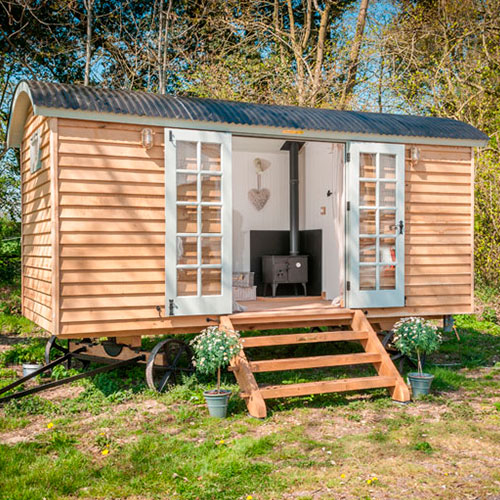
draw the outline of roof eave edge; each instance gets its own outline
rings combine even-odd
[[[303,130],[288,128],[284,129],[276,127],[249,125],[241,125],[223,122],[216,122],[174,119],[126,114],[107,113],[79,110],[74,110],[33,105],[35,114],[50,117],[130,124],[191,129],[208,130],[223,132],[229,132],[240,135],[276,138],[291,137],[299,138],[303,140],[332,141],[368,141],[390,143],[411,144],[446,145],[477,147],[483,147],[488,144],[488,140],[470,139],[440,138],[413,136],[400,136],[343,132],[336,132],[316,130]]]

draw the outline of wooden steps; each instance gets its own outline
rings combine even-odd
[[[293,384],[260,386],[260,393],[264,399],[302,396],[307,395],[350,391],[357,390],[394,387],[396,383],[395,377],[385,376],[374,376],[372,377],[364,377],[313,382]],[[241,397],[246,397],[243,393]]]
[[[276,359],[248,362],[253,373],[262,372],[280,371],[289,370],[316,368],[364,364],[371,363],[377,363],[381,361],[381,356],[377,353],[357,353],[353,354],[327,355],[321,356],[305,357],[282,359]]]
[[[348,330],[256,336],[242,338],[243,349],[231,362],[229,370],[233,372],[241,389],[241,397],[245,399],[250,415],[263,419],[267,414],[266,399],[381,388],[387,388],[394,400],[403,402],[409,400],[408,388],[397,370],[368,320],[362,311],[336,309],[326,310],[302,309],[283,311],[269,311],[237,314],[221,317],[220,327],[230,333],[240,329],[249,329],[262,330],[271,329],[270,324],[278,328],[299,328],[317,326],[349,326]],[[276,385],[258,385],[254,373],[347,366],[371,364],[377,372],[376,376],[322,380],[304,383]],[[359,342],[365,351],[356,353],[249,361],[245,350],[262,347],[311,344],[322,342],[339,342],[341,341]]]

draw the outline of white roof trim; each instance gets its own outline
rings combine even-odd
[[[30,89],[26,82],[21,82],[16,89],[15,94],[12,100],[10,111],[6,142],[7,148],[14,147],[20,147],[24,132],[24,127],[29,110],[32,105],[33,101]],[[42,114],[37,112],[34,106],[34,114]]]

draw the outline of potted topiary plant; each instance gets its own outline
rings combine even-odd
[[[433,374],[423,373],[422,366],[422,356],[436,351],[443,339],[436,326],[431,323],[427,320],[417,317],[405,318],[395,324],[393,330],[394,334],[393,341],[396,348],[403,354],[409,356],[416,355],[417,359],[417,372],[412,372],[408,374],[413,396],[416,397],[423,395],[428,394],[434,377]]]
[[[225,418],[227,414],[227,404],[232,391],[220,389],[221,369],[227,367],[232,358],[240,352],[241,348],[239,333],[234,331],[228,332],[222,330],[215,326],[211,326],[203,330],[191,343],[194,353],[195,358],[194,362],[197,372],[205,374],[210,374],[217,373],[217,385],[215,390],[205,391],[204,394],[206,400],[210,415],[214,417]]]

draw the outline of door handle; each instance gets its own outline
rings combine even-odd
[[[388,227],[392,230],[396,230],[399,229],[399,234],[402,235],[404,231],[404,223],[401,219],[397,225],[392,225]]]

